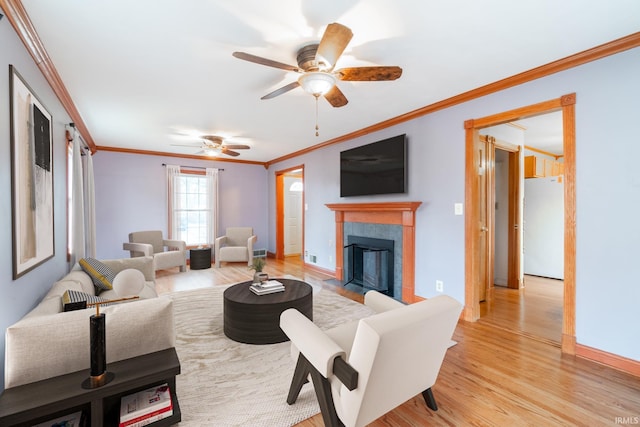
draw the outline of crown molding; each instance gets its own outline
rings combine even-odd
[[[541,66],[471,90],[446,99],[420,108],[404,114],[373,125],[312,146],[266,162],[267,166],[289,159],[332,145],[340,143],[394,126],[401,123],[494,93],[578,66],[640,46],[640,31],[632,34]],[[571,103],[571,98],[565,101]],[[575,96],[572,101],[575,103]]]
[[[267,168],[271,165],[289,159],[332,145],[336,144],[375,132],[441,110],[466,102],[515,86],[553,74],[640,46],[640,31],[632,34],[541,66],[434,103],[370,126],[312,146],[266,162],[255,162],[263,165]],[[97,147],[72,99],[55,68],[29,18],[20,0],[0,0],[0,5],[29,52],[70,116],[92,152],[96,151]]]
[[[15,30],[56,95],[65,109],[92,153],[96,152],[96,145],[72,99],[36,31],[20,0],[0,0],[0,6],[4,11]]]

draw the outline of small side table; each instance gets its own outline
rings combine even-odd
[[[207,269],[211,267],[211,248],[209,247],[207,248],[202,248],[190,249],[190,269],[193,270],[203,269]]]

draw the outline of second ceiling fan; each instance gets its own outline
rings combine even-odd
[[[250,149],[251,147],[245,144],[241,144],[227,143],[222,136],[212,135],[203,135],[199,137],[202,141],[200,143],[178,144],[170,144],[176,146],[200,147],[202,149],[195,154],[203,154],[209,156],[213,156],[221,154],[227,155],[235,157],[241,154],[233,150],[242,149]]]
[[[302,47],[297,53],[297,67],[243,52],[234,52],[233,56],[240,59],[301,74],[298,80],[288,84],[262,97],[261,99],[270,99],[285,93],[300,86],[307,92],[316,97],[323,96],[334,107],[341,107],[347,104],[348,100],[336,84],[337,80],[346,81],[385,81],[394,80],[400,77],[403,70],[397,66],[375,66],[342,68],[334,70],[337,61],[342,54],[353,36],[352,31],[347,27],[338,23],[333,23],[328,25],[319,43],[310,44]]]

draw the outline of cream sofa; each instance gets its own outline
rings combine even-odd
[[[89,275],[77,266],[70,273],[55,283],[38,305],[20,320],[6,330],[5,363],[5,389],[59,375],[86,369],[89,376],[90,359],[89,342],[89,318],[96,310],[92,308],[63,312],[62,296],[67,289],[95,295],[94,285]],[[145,278],[145,284],[138,300],[103,307],[99,310],[106,315],[106,348],[107,364],[117,361],[173,347],[176,343],[172,299],[158,296],[155,290],[155,274],[153,257],[137,257],[131,259],[107,260],[100,261],[116,273],[129,268],[140,270]],[[102,291],[99,296],[112,300],[119,297],[114,290]]]

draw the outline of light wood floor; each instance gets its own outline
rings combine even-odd
[[[616,426],[640,416],[640,379],[604,366],[578,358],[561,355],[555,336],[545,334],[557,324],[554,316],[559,316],[551,295],[558,290],[538,289],[534,283],[528,283],[524,292],[496,289],[495,300],[489,315],[475,323],[460,321],[453,337],[459,344],[449,349],[433,391],[439,408],[436,412],[429,410],[419,395],[372,423],[372,427],[399,426]],[[251,279],[253,272],[241,264],[228,264],[219,269],[215,268],[178,273],[173,271],[158,272],[157,287],[160,293],[227,284]],[[329,277],[310,270],[305,270],[299,261],[290,259],[284,262],[269,259],[266,271],[273,277],[289,274],[361,302],[361,295],[339,289],[323,281]],[[298,424],[297,427],[323,427],[321,415],[317,415]],[[536,330],[526,330],[526,320],[532,316],[543,318]],[[549,327],[543,323],[548,321],[553,327]]]
[[[564,282],[561,280],[525,275],[524,280],[525,286],[520,290],[497,286],[494,287],[494,297],[491,303],[484,302],[480,304],[481,317],[480,322],[489,324],[494,327],[526,335],[532,338],[546,341],[553,345],[559,346],[561,341],[562,327],[563,293]]]

